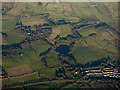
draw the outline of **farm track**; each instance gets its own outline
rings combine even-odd
[[[70,84],[62,88],[68,88],[74,85],[76,85],[76,83],[72,83],[74,84]]]
[[[28,75],[35,74],[33,73],[38,73],[38,71],[34,71],[36,72],[27,73],[23,75],[19,75],[10,77],[10,79],[21,78],[19,77],[24,77]],[[7,79],[9,78],[5,78],[3,79]]]
[[[39,84],[52,83],[62,83],[70,81],[75,81],[73,80],[54,80],[52,81],[40,82],[27,84],[22,85],[18,85],[11,87],[8,88],[19,88],[20,87],[33,85]]]

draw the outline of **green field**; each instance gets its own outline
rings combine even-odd
[[[54,79],[55,77],[55,71],[59,68],[50,68],[40,71],[40,76],[49,77],[47,78]]]
[[[109,56],[111,54],[109,54],[103,50],[94,48],[95,47],[86,47],[76,46],[74,50],[72,52],[73,55],[76,59],[78,63],[82,64],[86,64],[86,63],[100,59],[100,58]]]
[[[58,35],[60,35],[60,37],[66,37],[68,35],[72,34],[71,29],[72,28],[68,25],[59,25],[61,26],[57,26],[53,28],[52,33],[49,37],[48,40],[51,40],[49,41],[56,39],[54,38]]]
[[[23,25],[28,25],[26,26],[31,25],[32,26],[36,24],[37,25],[41,24],[42,25],[45,23],[47,23],[45,20],[38,16],[31,17],[31,16],[27,18],[22,18],[22,21]]]
[[[49,48],[50,46],[48,43],[42,40],[39,40],[41,41],[34,43],[36,44],[31,45],[31,46],[35,51],[38,57],[40,54],[41,53]]]
[[[15,27],[16,22],[17,22],[15,18],[14,17],[10,17],[4,16],[2,18],[2,30],[3,32],[7,32],[13,30]]]
[[[50,53],[47,58],[46,61],[48,66],[51,67],[59,67],[59,63],[57,59],[57,55],[59,55],[54,51],[55,52],[50,52]]]
[[[22,35],[23,34],[18,34],[13,31],[15,27],[16,22],[17,22],[15,18],[14,17],[10,17],[10,18],[6,16],[3,16],[2,19],[2,32],[6,33],[7,34],[7,38],[5,39],[9,45],[10,44],[17,43],[21,41],[25,38],[24,34]]]
[[[61,37],[66,37],[66,36],[71,34],[72,33],[71,30],[70,26],[66,25],[62,25],[62,28],[61,26],[60,31],[62,31],[60,34]]]
[[[34,53],[36,52],[34,52],[28,47],[27,47],[23,49],[24,55],[22,56],[12,56],[5,58],[3,58],[3,63],[2,63],[4,68],[6,69],[12,67],[13,67],[24,64],[28,64],[33,71],[42,69],[43,67],[44,69],[44,64],[43,66],[41,62],[40,64],[39,57]]]
[[[86,27],[78,29],[78,32],[84,37],[88,37],[90,34],[95,33],[96,35],[97,32],[95,28],[96,27]]]

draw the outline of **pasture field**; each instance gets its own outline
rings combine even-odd
[[[86,47],[76,46],[74,50],[72,52],[73,55],[76,59],[78,63],[82,64],[86,64],[86,63],[100,59],[100,58],[109,56],[110,54],[104,51],[104,50],[93,48],[95,47]]]
[[[118,53],[118,50],[114,45],[110,44],[105,47],[103,48],[105,49],[112,52],[117,53]]]
[[[106,42],[102,40],[101,39],[100,35],[97,35],[97,39],[93,40],[93,39],[89,37],[90,38],[85,38],[86,44],[85,46],[84,43],[79,41],[79,40],[77,41],[72,51],[71,51],[73,55],[76,59],[76,61],[77,59],[79,63],[82,64],[92,61],[100,59],[100,58],[109,56],[114,59],[117,59],[118,55],[114,54],[111,54],[113,53],[117,53],[118,51],[118,50],[114,45],[110,44],[109,44]],[[112,53],[110,53],[111,51]]]
[[[24,15],[29,16],[29,14],[36,13],[34,14],[42,13],[43,10],[44,12],[44,6],[42,7],[37,6],[37,3],[33,3],[29,2],[28,3],[24,2],[16,2],[14,5],[15,8],[14,8],[7,13],[10,14],[13,16]]]
[[[37,55],[38,57],[40,54],[41,53],[49,48],[50,46],[48,43],[42,40],[39,40],[41,41],[34,43],[36,44],[34,44],[30,46],[35,50],[35,52]]]
[[[49,68],[45,69],[41,71],[40,72],[40,76],[46,77],[52,79],[53,79],[57,76],[55,76],[55,71],[59,68]]]
[[[8,31],[6,32],[8,36],[7,37],[6,39],[5,39],[8,44],[18,43],[22,41],[24,39],[25,39],[26,36],[22,35],[23,34],[18,34],[13,31]]]
[[[87,38],[85,39],[86,41],[88,46],[91,47],[92,46],[96,48],[100,48],[99,49],[103,48],[103,46],[101,46],[100,42],[96,40],[94,40],[91,38]],[[97,43],[98,42],[100,43]]]
[[[2,19],[2,31],[5,32],[12,31],[14,28],[17,21],[16,20],[14,17],[3,16]]]
[[[48,39],[48,40],[52,41],[50,40],[54,40],[57,35],[60,35],[60,37],[66,37],[68,35],[72,34],[71,27],[68,25],[61,25],[54,27],[52,30],[52,32]]]
[[[68,35],[72,34],[71,29],[72,28],[68,25],[62,25],[62,27],[60,29],[61,33],[60,34],[61,37],[66,37]]]
[[[97,32],[95,28],[96,27],[89,27],[91,28],[85,27],[83,28],[77,29],[80,34],[84,37],[88,37],[90,34],[95,33],[96,35]]]
[[[49,40],[54,40],[56,36],[60,34],[61,31],[59,30],[60,26],[56,27],[53,27],[52,32],[48,39]]]
[[[23,35],[19,34],[19,35],[13,31],[15,27],[16,22],[17,22],[15,18],[14,17],[10,17],[4,16],[2,18],[2,32],[6,33],[7,34],[7,38],[5,38],[6,42],[9,44],[17,43],[21,41],[25,38],[24,33]]]
[[[100,48],[99,45],[101,46],[101,49],[104,49],[102,48],[108,44],[108,43],[104,41],[103,42],[104,38],[103,36],[102,38],[100,33],[97,33],[96,38],[96,39],[92,41],[96,42],[97,45],[95,47],[97,48],[98,45],[98,48]],[[86,40],[90,43],[91,40],[89,39],[88,41],[88,39]],[[89,40],[90,40],[90,41],[89,42]]]
[[[46,61],[48,66],[51,67],[59,67],[59,63],[57,59],[57,55],[58,55],[54,50],[53,52],[49,52],[51,53],[49,54]]]
[[[112,3],[111,5],[110,1],[108,4],[108,2],[104,3],[98,3],[100,2],[96,3],[81,3],[83,2],[79,3],[78,2],[70,3],[69,1],[69,4],[71,4],[75,11],[77,17],[79,17],[79,19],[90,18],[97,18],[101,21],[105,22],[109,24],[116,23],[117,22],[117,18],[116,18],[118,15],[117,8],[118,4],[116,3]],[[92,7],[93,4],[97,4],[97,7]],[[111,15],[113,16],[108,16]],[[114,7],[115,6],[117,7]]]
[[[26,18],[22,18],[23,25],[28,25],[26,26],[31,25],[32,26],[36,24],[37,25],[41,25],[39,24],[44,25],[42,24],[47,23],[45,20],[38,16],[33,16],[31,17],[31,16]]]
[[[60,4],[54,3],[56,4],[51,3],[51,5],[47,5],[46,7],[46,11],[51,11],[58,12],[62,12],[63,10],[64,9],[62,4]]]

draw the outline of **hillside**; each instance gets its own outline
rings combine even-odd
[[[120,32],[118,30],[118,3],[113,3],[107,2],[101,3],[89,2],[83,3],[85,2],[58,2],[60,3],[52,2],[10,2],[12,3],[3,2],[2,11],[2,33],[1,31],[3,41],[2,44],[2,60],[3,58],[2,64],[4,76],[3,81],[3,87],[6,88],[14,87],[15,86],[20,88],[22,84],[25,88],[34,87],[43,87],[51,88],[49,87],[55,88],[70,87],[83,88],[90,87],[88,88],[112,87],[116,87],[111,82],[115,81],[119,84],[116,78],[108,79],[107,81],[106,77],[100,76],[101,75],[89,77],[85,70],[92,69],[100,68],[102,70],[107,67],[118,71],[119,73],[119,65],[118,52],[119,44],[118,46]],[[94,84],[97,83],[97,85]]]

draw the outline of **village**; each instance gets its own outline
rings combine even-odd
[[[103,70],[101,69],[94,69],[90,70],[92,69],[84,71],[86,72],[88,76],[90,75],[94,75],[92,76],[97,75],[95,76],[99,75],[98,76],[111,77],[116,78],[120,78],[120,73],[117,73],[119,72],[115,69],[107,68],[103,68]]]

